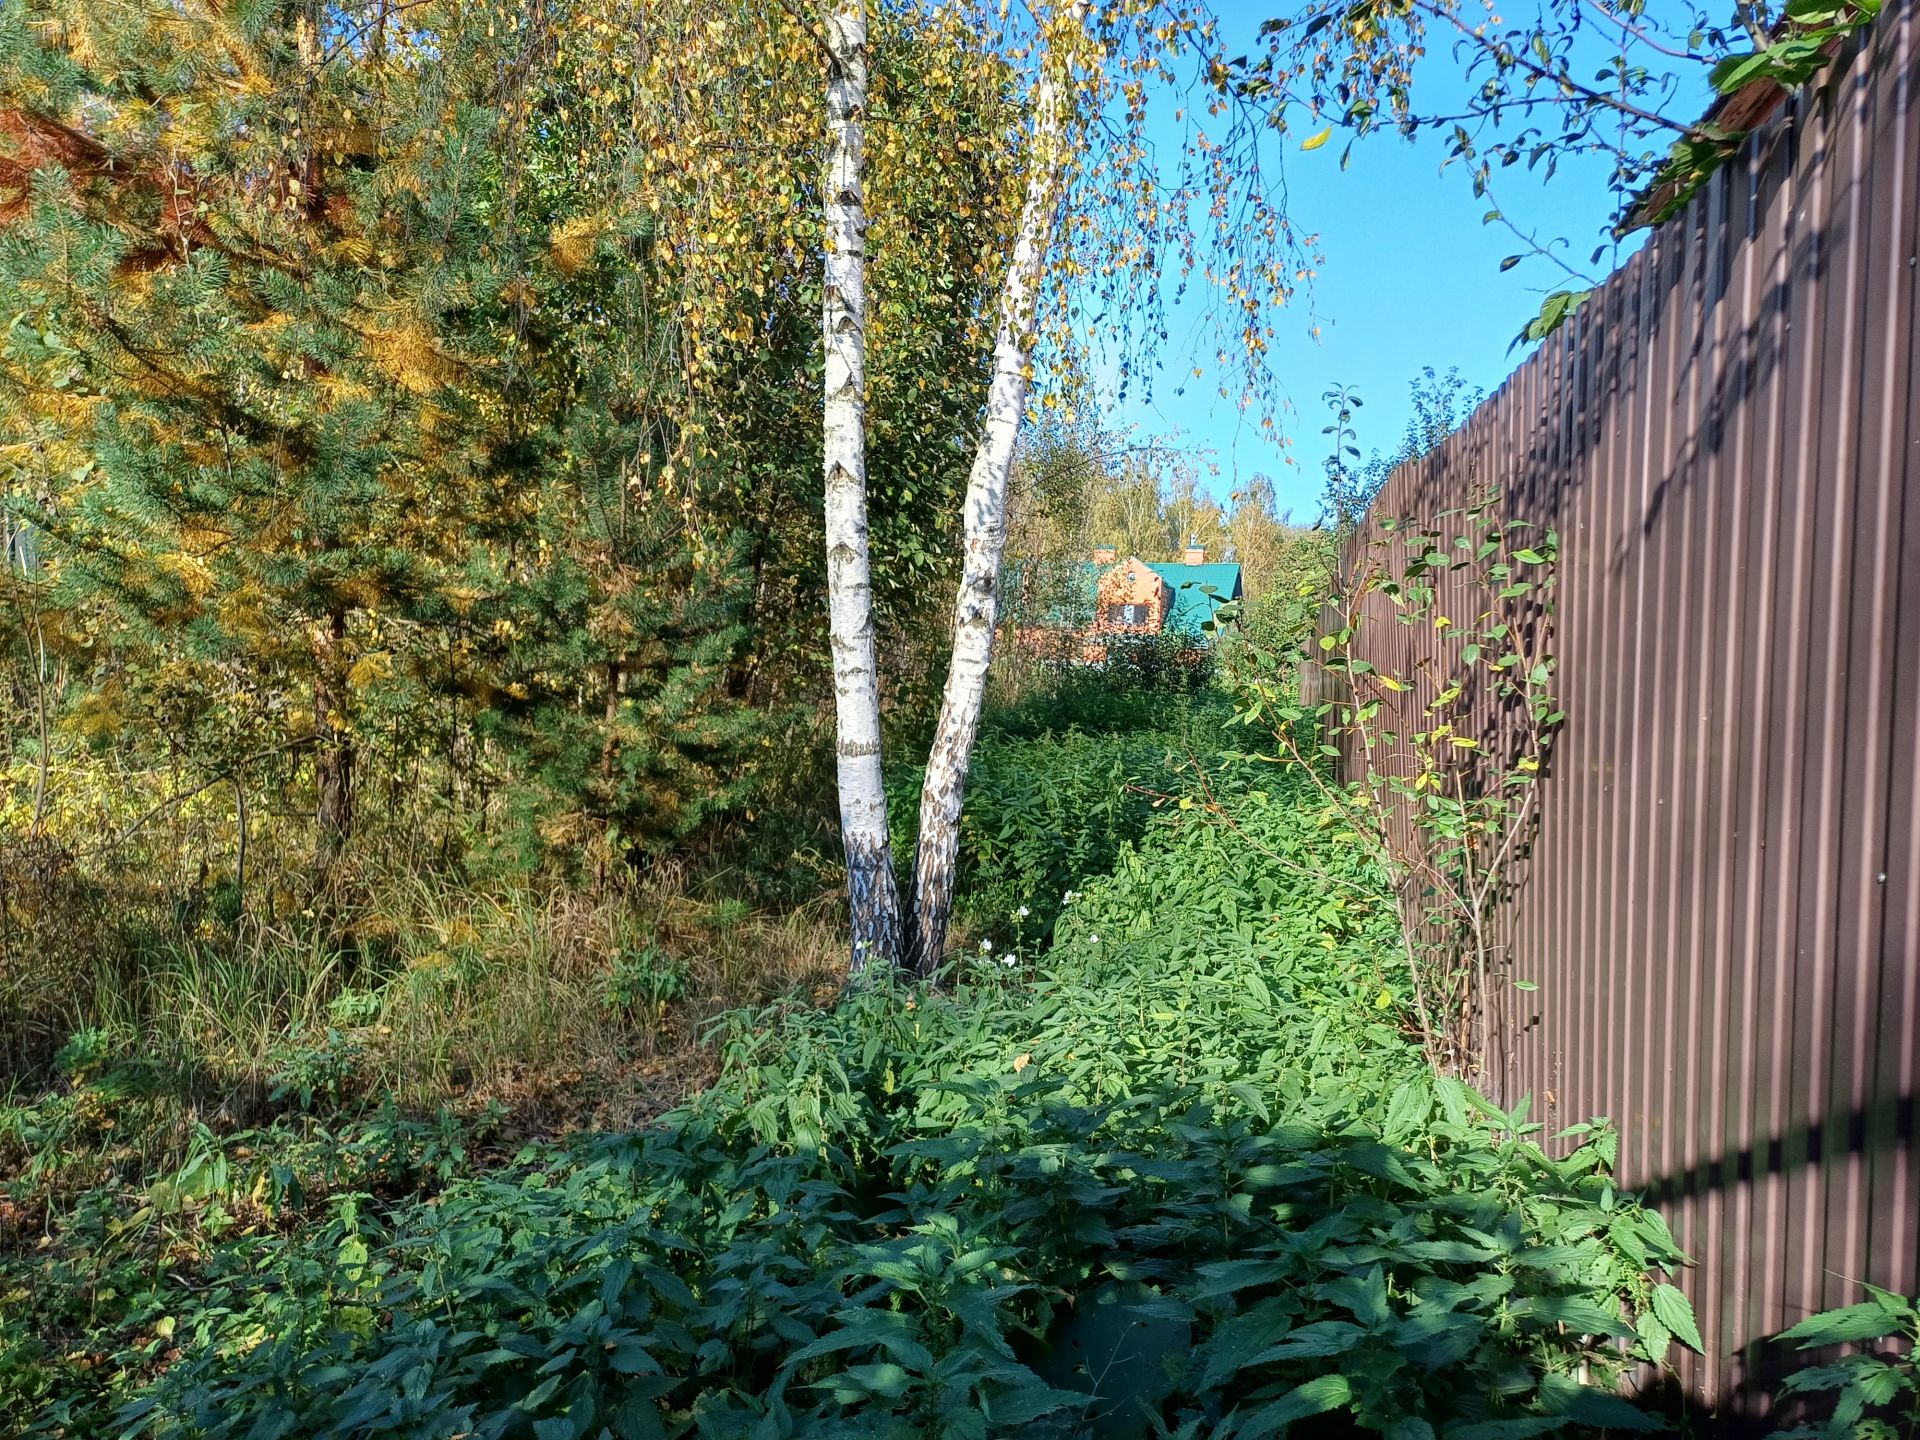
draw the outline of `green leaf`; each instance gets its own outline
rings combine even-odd
[[[1008,1390],[983,1401],[989,1420],[996,1426],[1014,1426],[1028,1424],[1042,1416],[1067,1406],[1082,1407],[1088,1405],[1088,1395],[1082,1393],[1036,1384]]]
[[[1634,1336],[1631,1327],[1596,1301],[1583,1296],[1565,1295],[1561,1296],[1528,1296],[1514,1302],[1510,1309],[1513,1316],[1555,1326],[1564,1324],[1577,1332],[1626,1338]]]
[[[1322,1376],[1309,1381],[1277,1400],[1251,1413],[1244,1424],[1232,1432],[1240,1440],[1260,1440],[1283,1433],[1290,1424],[1305,1417],[1330,1411],[1346,1405],[1351,1401],[1351,1386],[1344,1376],[1336,1373]]]
[[[1645,1356],[1655,1364],[1664,1364],[1672,1341],[1671,1333],[1650,1308],[1639,1313],[1635,1319],[1635,1330],[1641,1342]]]
[[[1884,1337],[1898,1332],[1901,1324],[1878,1303],[1867,1302],[1816,1314],[1781,1333],[1779,1339],[1800,1341],[1802,1349]]]
[[[1670,1428],[1664,1419],[1639,1408],[1619,1395],[1563,1377],[1544,1376],[1540,1384],[1543,1406],[1553,1414],[1563,1416],[1583,1429],[1614,1430],[1643,1433],[1659,1432]]]
[[[1659,1321],[1683,1344],[1697,1353],[1704,1354],[1704,1344],[1697,1325],[1693,1309],[1685,1294],[1673,1285],[1664,1283],[1655,1286],[1652,1295],[1652,1309]]]
[[[1843,1388],[1854,1381],[1857,1372],[1852,1364],[1843,1362],[1827,1366],[1808,1366],[1790,1373],[1781,1381],[1781,1388],[1787,1393],[1812,1393]]]
[[[1247,1367],[1282,1360],[1320,1358],[1341,1354],[1351,1349],[1365,1337],[1366,1332],[1356,1325],[1340,1321],[1323,1321],[1301,1327],[1292,1331],[1279,1343],[1256,1355],[1246,1362]]]
[[[1721,94],[1729,94],[1763,73],[1775,63],[1775,53],[1771,48],[1764,51],[1741,53],[1727,56],[1715,65],[1709,76],[1709,84]]]
[[[1916,1303],[1896,1293],[1867,1283],[1866,1287],[1873,1302],[1880,1308],[1904,1330],[1920,1320],[1920,1310],[1916,1310]]]
[[[1412,1242],[1402,1247],[1402,1253],[1410,1258],[1431,1262],[1462,1264],[1481,1264],[1497,1259],[1500,1252],[1484,1246],[1461,1240],[1432,1240]]]
[[[608,1365],[615,1371],[628,1374],[660,1374],[662,1368],[645,1347],[637,1339],[625,1339],[616,1343],[608,1356]]]

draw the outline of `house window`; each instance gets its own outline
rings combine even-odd
[[[1125,626],[1143,626],[1149,623],[1150,606],[1144,604],[1125,604],[1112,607],[1111,615],[1112,623]]]

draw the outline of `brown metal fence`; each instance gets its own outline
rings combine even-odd
[[[1619,1126],[1623,1180],[1655,1195],[1697,1267],[1680,1279],[1700,1317],[1709,1355],[1682,1368],[1686,1390],[1732,1419],[1762,1415],[1779,1352],[1761,1341],[1814,1311],[1862,1299],[1859,1282],[1920,1292],[1920,1161],[1914,1140],[1920,1034],[1920,313],[1915,294],[1920,243],[1920,3],[1899,0],[1817,87],[1795,98],[1438,452],[1393,474],[1370,519],[1433,516],[1494,483],[1509,515],[1558,528],[1561,540],[1554,650],[1566,720],[1538,798],[1536,832],[1499,926],[1508,964],[1540,988],[1502,991],[1486,1085],[1507,1105],[1529,1092],[1549,1130],[1595,1114]],[[1420,660],[1432,628],[1373,625],[1359,652],[1404,675]]]

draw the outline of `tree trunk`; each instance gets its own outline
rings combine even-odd
[[[871,588],[865,465],[865,221],[862,191],[863,124],[867,82],[866,0],[841,0],[826,21],[832,59],[827,90],[829,149],[825,190],[825,249],[823,294],[824,392],[824,488],[830,630],[837,722],[836,768],[842,832],[847,865],[852,952],[849,972],[857,977],[869,964],[893,965],[898,961],[900,933],[899,900],[891,857],[882,771],[879,697]]]
[[[342,718],[335,724],[345,700],[344,646],[346,619],[344,611],[334,610],[325,622],[313,628],[316,821],[317,833],[315,868],[318,885],[324,888],[346,846],[352,827],[354,752]]]
[[[1031,379],[1030,357],[1036,334],[1042,279],[1057,220],[1069,157],[1066,145],[1071,57],[1057,40],[1046,55],[1036,92],[1031,162],[1016,241],[999,300],[993,368],[984,430],[976,450],[965,498],[963,571],[956,602],[950,669],[922,788],[913,890],[910,962],[920,974],[931,974],[943,956],[953,897],[960,821],[968,772],[991,662],[998,619],[998,586],[1006,535],[1008,482]],[[1075,34],[1085,27],[1088,0],[1075,0],[1070,13]]]

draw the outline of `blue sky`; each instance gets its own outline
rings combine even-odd
[[[1285,450],[1257,422],[1220,397],[1215,342],[1200,302],[1189,300],[1172,318],[1152,396],[1134,395],[1112,408],[1105,421],[1140,438],[1165,437],[1187,452],[1209,451],[1217,468],[1207,487],[1224,499],[1238,479],[1262,472],[1273,478],[1282,507],[1309,521],[1317,511],[1326,418],[1321,395],[1333,383],[1350,384],[1365,402],[1357,415],[1362,450],[1394,448],[1411,413],[1407,383],[1425,366],[1459,369],[1467,381],[1490,393],[1525,355],[1509,343],[1548,292],[1569,284],[1564,273],[1536,258],[1503,273],[1499,262],[1522,246],[1505,227],[1481,223],[1489,204],[1476,198],[1461,164],[1441,171],[1446,145],[1432,134],[1411,143],[1390,132],[1355,143],[1348,169],[1340,169],[1343,134],[1311,153],[1298,145],[1314,129],[1301,116],[1282,143],[1291,214],[1302,229],[1319,234],[1324,261],[1310,298],[1303,292],[1279,318],[1269,369],[1290,403],[1279,422],[1293,444]],[[1603,162],[1575,161],[1544,185],[1515,169],[1498,178],[1501,206],[1525,229],[1569,237],[1568,258],[1584,269],[1614,206]],[[1251,48],[1259,21],[1288,7],[1281,1],[1227,0],[1222,9],[1229,54]],[[1415,82],[1429,84],[1421,109],[1461,87],[1460,66],[1438,45]],[[1164,149],[1177,146],[1169,112]],[[1591,273],[1603,276],[1615,261],[1604,257]]]

